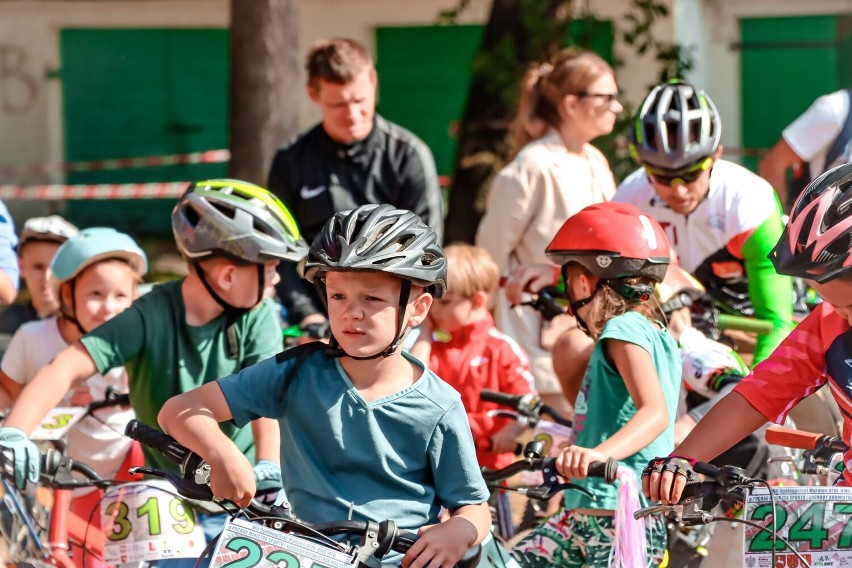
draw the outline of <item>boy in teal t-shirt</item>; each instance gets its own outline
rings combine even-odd
[[[217,423],[230,420],[239,426],[260,417],[275,418],[281,426],[283,483],[296,515],[315,522],[356,519],[397,521],[402,528],[420,531],[420,537],[404,556],[408,562],[450,567],[489,534],[488,492],[478,467],[472,437],[460,395],[399,347],[409,329],[424,321],[434,297],[440,298],[446,290],[446,260],[433,231],[411,212],[384,205],[369,205],[334,215],[313,243],[306,267],[306,277],[317,285],[327,302],[332,343],[302,346],[297,355],[284,354],[170,400],[160,413],[160,426],[177,440],[203,457],[211,466],[211,488],[214,494],[246,506],[255,489],[250,464],[221,433]],[[450,520],[440,523],[437,517],[441,506],[450,511]],[[382,562],[400,562],[399,558],[389,557]]]

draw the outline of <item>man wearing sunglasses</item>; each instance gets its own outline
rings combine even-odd
[[[781,208],[773,188],[764,180],[741,166],[721,159],[721,122],[713,102],[703,91],[690,84],[674,80],[655,87],[639,108],[631,135],[631,151],[642,167],[626,178],[617,190],[614,200],[632,203],[660,222],[679,257],[681,265],[700,281],[717,304],[730,313],[752,316],[773,323],[773,333],[758,336],[754,356],[754,364],[764,359],[792,328],[792,282],[789,277],[778,275],[767,257],[783,231]]]

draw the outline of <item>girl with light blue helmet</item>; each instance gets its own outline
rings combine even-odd
[[[12,403],[40,368],[47,364],[59,353],[76,342],[85,334],[129,307],[137,295],[137,285],[147,270],[147,258],[144,252],[130,236],[110,228],[90,228],[82,231],[65,242],[57,251],[51,265],[51,281],[60,305],[59,316],[25,323],[15,333],[0,365],[0,400],[5,393]],[[111,407],[100,410],[76,424],[68,433],[67,454],[90,465],[104,478],[113,479],[117,473],[127,471],[130,440],[121,435],[128,420],[135,416],[130,408]],[[122,392],[128,392],[128,378],[123,366],[103,374],[94,375],[64,397],[61,406],[80,406],[105,398],[107,389],[112,388]],[[100,491],[94,490],[83,495],[75,494],[71,509],[82,518],[100,520],[100,515],[89,516],[100,500]],[[141,451],[133,461],[142,465]],[[74,558],[82,558],[79,550]]]

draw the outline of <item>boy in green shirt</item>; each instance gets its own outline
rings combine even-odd
[[[140,421],[154,425],[161,406],[171,397],[240,370],[279,352],[282,346],[280,328],[270,296],[277,279],[276,267],[281,260],[296,262],[306,255],[307,247],[286,207],[263,187],[235,180],[210,180],[191,184],[172,212],[172,226],[177,246],[189,265],[189,274],[180,280],[159,285],[118,316],[105,323],[62,352],[33,378],[22,392],[0,431],[0,445],[14,449],[16,479],[20,485],[38,480],[39,452],[26,436],[67,391],[94,374],[124,365],[128,373],[131,403]],[[223,431],[254,463],[259,477],[280,476],[278,451],[280,446],[277,424],[271,420],[255,420],[250,431],[223,424]],[[175,467],[152,452],[146,454],[147,465],[175,471]]]

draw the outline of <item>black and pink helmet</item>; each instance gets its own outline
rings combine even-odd
[[[775,247],[769,257],[778,273],[825,283],[852,271],[852,162],[833,168],[812,181],[797,199],[793,206],[788,223]]]

